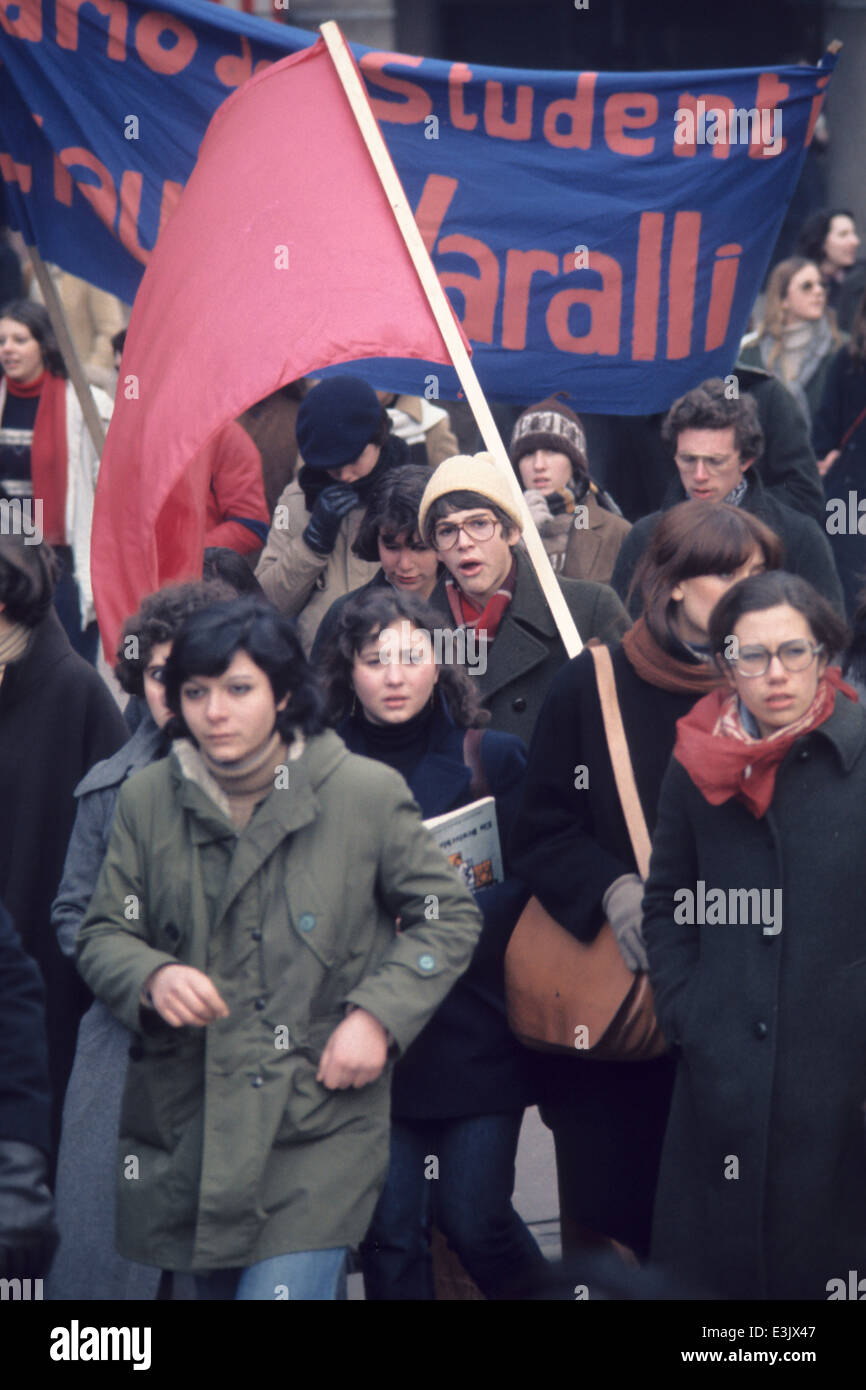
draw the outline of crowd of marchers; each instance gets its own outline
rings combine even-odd
[[[121,631],[112,671],[100,661],[88,556],[97,462],[46,311],[15,289],[0,315],[0,1276],[43,1279],[49,1299],[337,1299],[359,1270],[367,1300],[572,1298],[576,1283],[606,1298],[822,1299],[866,1259],[866,864],[860,814],[866,792],[866,535],[825,523],[833,500],[866,487],[866,282],[851,214],[835,211],[810,219],[799,254],[775,265],[731,375],[698,383],[658,416],[578,416],[561,395],[500,416],[515,479],[484,451],[464,407],[380,392],[349,371],[282,389],[212,440],[204,571],[144,597]],[[553,1046],[515,1026],[514,1002],[537,986],[508,963],[510,943],[543,915],[588,953],[609,934],[631,999],[648,980],[658,1042],[651,1055]],[[552,1267],[513,1202],[518,1134],[530,1106],[553,1133],[563,1262]],[[481,801],[494,828],[499,865],[473,877],[442,849],[441,827]],[[585,649],[571,659],[525,542],[520,488]],[[757,911],[712,913],[711,902],[773,904],[772,930]],[[93,394],[104,420],[111,418],[110,371]],[[634,831],[635,814],[652,845],[647,873]],[[574,981],[567,972],[555,994],[567,1004]],[[12,522],[39,515],[39,535]]]

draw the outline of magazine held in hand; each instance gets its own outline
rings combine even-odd
[[[459,809],[424,821],[450,862],[473,892],[503,881],[503,868],[494,797],[487,796]]]

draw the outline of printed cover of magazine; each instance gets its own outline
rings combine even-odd
[[[462,876],[468,887],[474,891],[503,881],[503,868],[494,797],[488,796],[448,813],[428,819],[424,822],[453,866]]]

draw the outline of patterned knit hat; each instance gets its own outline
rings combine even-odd
[[[510,457],[515,469],[523,456],[541,449],[563,453],[570,459],[574,468],[585,475],[590,471],[586,455],[586,437],[579,417],[554,395],[541,402],[526,409],[515,423],[510,446]]]

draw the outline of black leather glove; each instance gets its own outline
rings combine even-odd
[[[316,500],[308,523],[303,533],[303,539],[309,547],[319,555],[325,556],[331,553],[334,547],[342,520],[354,508],[359,504],[358,494],[350,484],[336,483],[323,489]]]
[[[7,1278],[40,1278],[47,1274],[58,1240],[54,1217],[54,1202],[47,1184],[47,1159],[43,1152],[31,1144],[10,1140],[0,1140],[0,1276]]]

